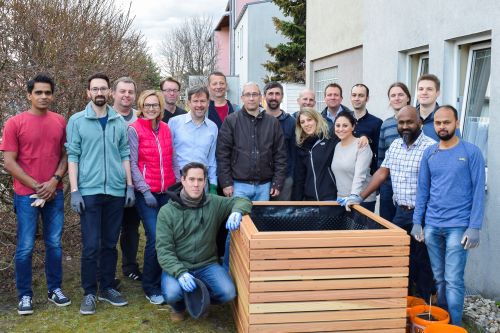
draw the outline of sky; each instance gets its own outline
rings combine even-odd
[[[166,32],[180,24],[186,19],[193,16],[201,16],[205,15],[214,17],[214,24],[217,24],[225,11],[228,0],[115,0],[115,6],[124,11],[128,10],[128,6],[131,4],[130,17],[134,18],[133,27],[136,31],[141,31],[145,37],[150,48],[149,52],[158,62],[158,47]]]

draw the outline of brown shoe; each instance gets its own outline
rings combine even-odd
[[[184,312],[178,312],[172,311],[170,315],[170,318],[173,323],[175,323],[180,322],[184,320]]]

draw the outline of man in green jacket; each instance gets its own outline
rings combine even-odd
[[[183,292],[189,293],[197,288],[194,278],[201,280],[206,286],[210,295],[211,303],[219,304],[231,301],[236,295],[235,285],[228,273],[217,261],[216,235],[221,224],[226,220],[226,228],[231,231],[238,229],[243,215],[250,212],[252,205],[249,200],[237,197],[228,198],[210,194],[206,194],[204,190],[207,178],[207,169],[205,165],[196,162],[192,162],[185,165],[182,169],[181,183],[171,189],[169,202],[161,208],[158,216],[156,236],[156,246],[158,261],[163,270],[162,279],[162,292],[166,301],[174,310],[171,316],[172,321],[182,321],[186,306],[183,300]]]

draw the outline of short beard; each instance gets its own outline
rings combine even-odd
[[[421,130],[417,130],[416,132],[404,133],[398,131],[404,143],[408,146],[413,143],[414,143],[416,139],[417,139],[421,132]]]
[[[277,103],[279,102],[272,100],[274,101],[269,101],[268,104],[269,108],[273,110],[275,110],[279,108],[280,107],[280,103]]]
[[[444,141],[448,141],[454,137],[455,135],[454,131],[450,133],[448,133],[445,135],[440,135],[438,132],[437,134],[440,140]]]
[[[106,103],[106,98],[101,98],[95,97],[93,101],[96,106],[101,107],[105,105]]]

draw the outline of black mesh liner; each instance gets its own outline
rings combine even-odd
[[[253,206],[250,216],[257,229],[261,232],[270,231],[307,231],[330,230],[363,230],[386,229],[385,227],[353,209],[352,212],[346,212],[345,208],[341,206],[312,206]]]

